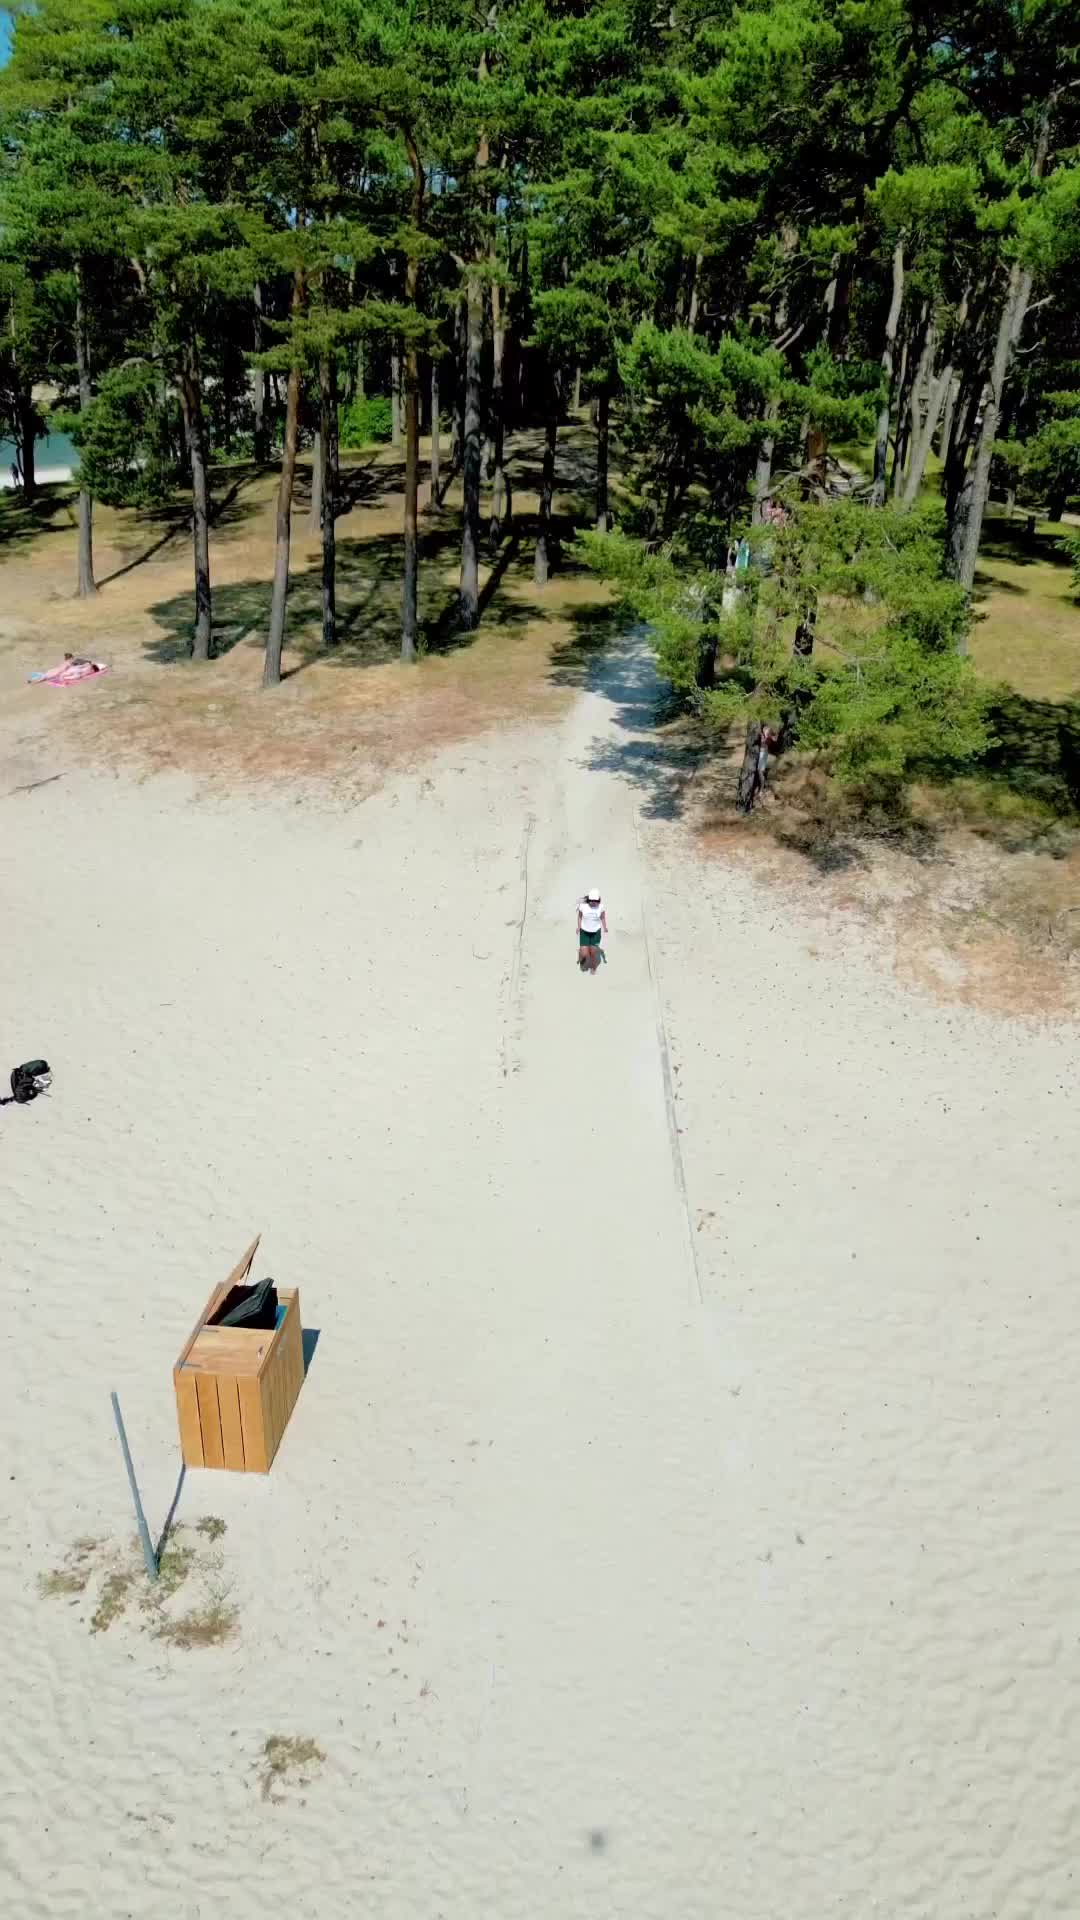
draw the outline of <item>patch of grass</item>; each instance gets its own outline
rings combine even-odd
[[[209,1515],[191,1530],[178,1525],[161,1555],[157,1581],[147,1579],[138,1536],[130,1536],[123,1544],[86,1538],[76,1541],[60,1566],[38,1577],[38,1589],[45,1596],[79,1599],[94,1584],[90,1617],[82,1615],[92,1633],[103,1633],[131,1609],[138,1627],[183,1649],[222,1644],[236,1633],[240,1616],[215,1578],[221,1571],[216,1545],[226,1530],[224,1521]],[[171,1615],[169,1604],[190,1579],[195,1587],[186,1612]]]
[[[54,1597],[78,1595],[84,1592],[90,1577],[89,1569],[84,1570],[61,1568],[39,1576],[38,1587],[44,1597]]]
[[[1048,522],[1037,528],[1034,540],[1028,541],[1022,519],[1011,523],[1002,515],[988,515],[976,579],[976,623],[971,643],[972,658],[982,678],[1007,685],[1024,696],[1044,701],[1062,701],[1080,691],[1080,611],[1072,585],[1069,557],[1061,543],[1061,529]]]
[[[915,786],[910,796],[913,815],[939,831],[965,827],[1007,852],[1038,852],[1062,859],[1078,845],[1077,825],[1051,801],[1033,793],[1021,791],[999,779],[974,775],[942,785]]]
[[[90,1631],[95,1634],[106,1630],[124,1614],[136,1576],[132,1571],[115,1569],[106,1575],[100,1597],[90,1621]]]
[[[325,1753],[313,1739],[296,1736],[273,1735],[266,1740],[261,1755],[261,1788],[264,1801],[282,1797],[281,1793],[274,1791],[292,1784],[307,1785],[311,1770],[321,1765],[326,1759]]]
[[[176,1542],[175,1532],[173,1538],[162,1553],[159,1563],[158,1582],[148,1590],[147,1599],[156,1604],[161,1604],[173,1596],[188,1577],[194,1563],[196,1551],[194,1546]]]
[[[155,1637],[183,1650],[223,1645],[235,1635],[239,1619],[238,1611],[222,1592],[211,1595],[203,1605],[194,1608],[174,1619],[163,1617],[155,1631]]]
[[[93,1570],[93,1559],[102,1544],[93,1536],[82,1536],[74,1542],[62,1565],[48,1573],[38,1576],[38,1590],[44,1597],[74,1596],[83,1593],[89,1583]]]

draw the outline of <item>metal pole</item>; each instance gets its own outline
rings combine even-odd
[[[157,1581],[159,1571],[140,1497],[117,1394],[114,1390],[111,1394],[112,1405],[135,1510],[147,1573],[150,1579]]]

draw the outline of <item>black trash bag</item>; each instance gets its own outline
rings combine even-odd
[[[277,1324],[278,1300],[276,1284],[270,1277],[254,1285],[235,1285],[211,1318],[207,1325],[265,1331],[272,1331]]]
[[[17,1104],[27,1104],[44,1091],[51,1078],[48,1062],[40,1058],[22,1064],[11,1070],[10,1077],[11,1094]]]

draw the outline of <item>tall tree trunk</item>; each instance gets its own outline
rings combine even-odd
[[[338,361],[332,355],[330,360],[331,382],[331,406],[329,432],[328,482],[331,514],[336,528],[336,518],[341,506],[339,404]]]
[[[32,506],[36,498],[36,481],[35,448],[38,424],[38,417],[31,393],[20,396],[18,441],[21,472],[21,493],[24,506]]]
[[[755,465],[754,494],[751,518],[753,526],[764,523],[765,509],[770,497],[775,443],[774,429],[779,419],[778,402],[770,401],[765,424],[767,430],[761,443]]]
[[[994,449],[1004,390],[1015,349],[1027,310],[1032,290],[1032,273],[1015,261],[1010,271],[1008,290],[1000,317],[993,360],[970,470],[965,507],[962,543],[956,556],[955,577],[968,593],[973,587]]]
[[[539,521],[534,564],[534,584],[546,585],[550,574],[552,539],[552,512],[555,474],[560,393],[558,375],[552,370],[549,374],[545,437],[539,507]]]
[[[902,503],[910,507],[917,499],[924,480],[927,462],[944,401],[952,386],[953,372],[951,363],[947,363],[940,373],[931,380],[927,395],[925,413],[913,436],[909,463],[902,490]]]
[[[736,795],[736,806],[739,813],[748,814],[752,810],[758,787],[758,760],[764,729],[760,721],[752,720],[747,723],[743,755],[737,780]]]
[[[932,349],[928,358],[927,348],[932,336],[932,326],[928,321],[928,303],[924,301],[916,325],[905,328],[896,389],[894,448],[890,487],[894,502],[899,502],[902,494],[904,473],[911,443],[912,425],[918,423],[920,382],[928,372]]]
[[[891,482],[891,494],[895,505],[901,500],[911,440],[911,424],[910,415],[905,408],[898,416],[895,433]]]
[[[418,626],[418,541],[417,522],[420,440],[420,393],[419,356],[415,339],[406,341],[404,369],[405,435],[404,556],[401,655],[404,661],[416,659]],[[413,174],[411,213],[413,230],[418,233],[421,227],[425,181],[424,170],[413,137],[407,132],[406,145]],[[413,252],[407,260],[405,278],[405,302],[410,310],[416,311],[419,304],[420,270],[418,257]]]
[[[700,279],[703,263],[703,254],[699,252],[695,258],[692,277],[689,304],[687,316],[687,329],[691,334],[695,334],[699,314],[700,294]]]
[[[200,365],[196,341],[190,339],[184,344],[180,368],[180,393],[191,469],[193,510],[192,519],[195,589],[195,621],[191,651],[193,660],[204,661],[210,659],[212,639],[212,615],[209,549],[209,509],[206,436]]]
[[[765,423],[765,434],[760,445],[755,464],[754,491],[751,519],[753,525],[763,525],[766,507],[770,500],[776,435],[780,419],[780,403],[778,394],[771,394],[768,402]],[[781,291],[772,316],[773,342],[783,342],[788,333],[788,300],[786,291]],[[797,231],[787,223],[782,230],[782,244],[785,257],[789,257],[798,243]]]
[[[459,600],[459,626],[466,631],[473,631],[479,623],[479,546],[481,467],[483,318],[484,306],[483,287],[478,270],[469,273],[466,301],[466,349],[462,459],[463,485],[463,526]]]
[[[265,463],[269,457],[268,376],[264,370],[256,368],[253,373],[252,396],[254,422],[253,447],[255,461]],[[254,317],[253,335],[255,352],[262,353],[264,345],[264,297],[261,283],[256,282],[253,293]]]
[[[834,358],[840,359],[845,356],[850,322],[850,309],[855,266],[854,253],[847,253],[837,258],[833,277],[826,290],[825,305],[827,318],[826,339],[829,350]]]
[[[601,532],[607,532],[609,528],[609,450],[610,428],[610,381],[605,378],[600,386],[597,398],[597,454],[596,477],[596,529]]]
[[[75,339],[80,412],[86,412],[92,404],[92,387],[90,369],[87,319],[85,305],[83,268],[80,260],[75,269],[76,291]],[[78,553],[78,593],[81,598],[97,595],[93,561],[93,503],[91,493],[82,485],[79,496]]]
[[[493,345],[492,380],[488,475],[492,482],[492,493],[489,537],[492,550],[497,549],[505,532],[509,531],[512,513],[510,485],[505,467],[505,409],[504,368],[508,318],[508,300],[497,280],[493,279],[491,290]]]
[[[938,351],[938,333],[927,302],[922,309],[922,342],[906,397],[901,396],[903,411],[903,430],[897,433],[896,456],[892,465],[892,496],[899,504],[905,492],[905,470],[908,458],[919,442],[923,422],[930,408],[930,395],[934,390],[934,360]]]
[[[1006,296],[1001,311],[990,372],[974,453],[958,500],[962,513],[950,530],[947,563],[953,576],[969,594],[973,587],[996,436],[1005,389],[1018,339],[1028,310],[1033,282],[1033,272],[1016,259],[1011,266]],[[1042,180],[1049,152],[1051,121],[1059,92],[1055,88],[1043,103],[1030,173],[1032,183]],[[962,637],[960,647],[966,649],[966,639]]]
[[[402,608],[401,657],[406,661],[415,660],[417,652],[418,612],[418,542],[417,519],[419,468],[419,385],[416,347],[410,342],[405,349],[405,471],[403,601]]]
[[[355,367],[355,395],[358,400],[364,401],[366,397],[365,378],[366,380],[365,349],[362,340],[357,347]]]
[[[311,492],[308,527],[309,533],[314,534],[320,532],[323,522],[323,493],[324,445],[321,423],[315,432],[312,450],[311,477]]]
[[[955,414],[962,387],[962,375],[960,371],[950,368],[950,377],[945,390],[943,411],[939,444],[940,458],[945,462],[952,439]]]
[[[906,471],[897,469],[895,495],[898,502],[909,506],[917,498],[922,482],[933,433],[936,427],[945,388],[933,370],[939,341],[934,318],[929,317],[918,365],[912,388],[910,405],[909,458]],[[946,380],[952,375],[948,364],[944,371]]]
[[[429,510],[434,511],[438,503],[440,480],[440,464],[441,454],[440,437],[439,382],[438,361],[433,359],[431,363],[430,376],[431,437],[430,448],[430,491]]]
[[[468,300],[464,295],[456,304],[454,325],[455,353],[454,360],[455,382],[454,415],[451,454],[451,471],[459,471],[463,461],[465,436],[466,368],[468,345]]]
[[[573,392],[572,411],[576,415],[580,412],[582,389],[582,369],[579,363],[575,370]]]
[[[263,685],[267,689],[280,683],[289,581],[292,502],[296,471],[301,387],[301,371],[299,363],[294,363],[289,370],[286,397],[284,442],[277,500],[275,532],[275,560],[270,617],[264,660]],[[302,310],[306,301],[306,281],[303,268],[295,271],[291,306],[294,319]]]
[[[391,444],[395,449],[402,444],[402,390],[401,353],[396,343],[391,354]]]
[[[319,411],[318,462],[322,548],[322,635],[324,648],[333,648],[336,644],[336,495],[333,458],[336,439],[334,428],[336,405],[336,368],[332,355],[323,353],[319,362]]]
[[[948,443],[943,449],[947,539],[946,571],[958,579],[962,563],[966,529],[972,501],[972,469],[969,458],[976,434],[976,426],[983,389],[981,371],[969,369],[965,372],[956,396]]]
[[[883,507],[886,493],[889,434],[894,394],[894,369],[896,341],[904,290],[904,241],[901,236],[894,249],[892,267],[892,293],[886,322],[885,339],[881,357],[883,396],[877,423],[871,502],[874,506]]]

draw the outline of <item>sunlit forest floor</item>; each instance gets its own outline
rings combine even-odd
[[[66,649],[103,659],[111,668],[108,680],[61,693],[60,724],[70,751],[119,764],[180,767],[228,776],[333,773],[351,788],[367,786],[386,766],[435,745],[523,716],[558,710],[576,682],[581,644],[609,625],[604,588],[565,555],[546,589],[532,583],[540,446],[534,436],[519,436],[512,452],[514,526],[495,558],[486,555],[481,575],[483,617],[479,634],[464,636],[454,629],[460,538],[460,483],[451,486],[440,509],[422,512],[420,602],[424,659],[416,671],[399,666],[403,457],[388,447],[344,458],[342,476],[348,501],[336,524],[339,644],[331,655],[320,649],[320,536],[309,527],[310,466],[301,469],[293,520],[292,567],[283,687],[263,696],[260,679],[272,573],[276,474],[249,464],[216,469],[211,553],[216,659],[206,668],[186,659],[194,606],[187,502],[153,512],[98,510],[95,517],[96,600],[75,599],[75,507],[70,488],[50,487],[30,515],[9,495],[0,500],[0,651],[27,674],[55,663]],[[587,510],[589,430],[575,426],[564,431],[556,509],[562,546]]]

